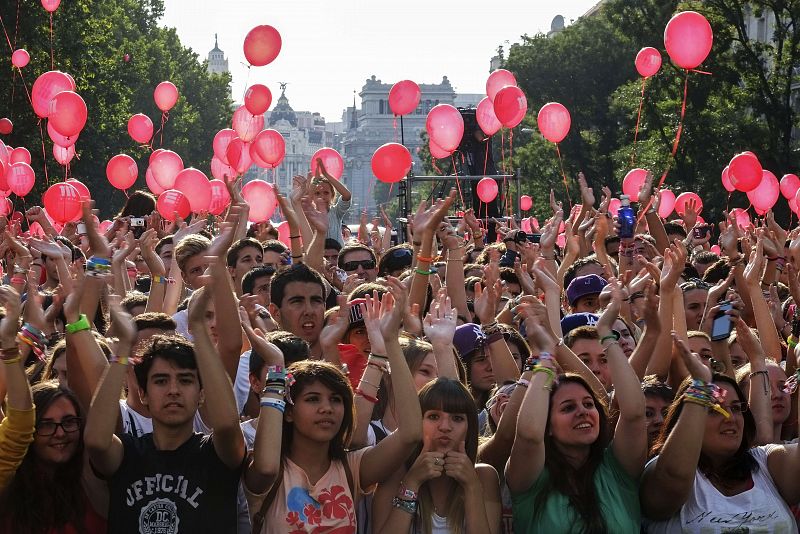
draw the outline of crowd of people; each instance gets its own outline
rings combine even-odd
[[[401,233],[386,215],[369,223],[365,214],[353,235],[343,222],[350,208],[350,191],[318,162],[317,175],[299,176],[277,202],[291,232],[285,244],[270,223],[248,224],[249,208],[236,181],[228,184],[232,202],[222,218],[197,213],[189,221],[161,219],[150,193],[135,191],[107,231],[101,232],[91,202],[84,202],[82,220],[56,232],[40,207],[29,208],[23,220],[0,220],[3,226],[0,340],[0,533],[395,533],[432,534],[797,532],[800,498],[796,348],[800,331],[800,228],[783,229],[770,213],[747,229],[727,215],[716,227],[699,222],[693,205],[673,221],[660,219],[651,175],[640,191],[635,231],[629,234],[608,212],[612,191],[597,195],[579,175],[581,204],[567,209],[551,195],[551,217],[529,234],[512,217],[481,221],[471,209],[455,218],[455,192],[428,205],[424,200]],[[40,223],[46,237],[30,236],[28,224]]]

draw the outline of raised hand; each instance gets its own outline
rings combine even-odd
[[[5,310],[5,314],[0,323],[0,347],[5,348],[13,348],[16,344],[16,337],[19,330],[19,320],[21,308],[20,296],[13,287],[6,285],[0,286],[0,302]]]
[[[365,303],[359,304],[362,314],[370,343],[370,351],[375,354],[386,355],[386,349],[383,337],[381,331],[381,313],[383,310],[382,299],[375,289],[372,295],[365,295]]]
[[[684,341],[680,339],[675,331],[672,331],[672,337],[674,348],[682,359],[693,379],[709,382],[712,380],[712,373],[709,367],[703,364],[700,358],[697,354],[692,353]]]
[[[425,482],[443,476],[445,462],[444,453],[434,451],[432,444],[425,440],[421,452],[404,477],[404,483],[407,488],[417,491]]]
[[[586,179],[583,172],[578,172],[578,183],[579,183],[582,201],[583,206],[587,209],[594,206],[596,200],[594,194],[593,189],[588,186]]]
[[[451,306],[451,299],[444,290],[440,290],[423,322],[423,327],[425,335],[432,344],[450,344],[452,342],[457,324],[457,310]]]
[[[349,326],[350,305],[345,294],[337,296],[338,311],[328,317],[328,321],[322,330],[319,337],[320,343],[323,347],[335,347],[341,341]]]
[[[476,488],[481,484],[476,471],[474,462],[470,459],[465,450],[465,443],[462,439],[459,443],[458,449],[446,451],[444,461],[444,474],[457,481],[465,490],[468,488]]]
[[[92,213],[94,202],[90,200],[82,202],[83,217],[83,221],[86,227],[88,241],[92,254],[100,258],[110,259],[112,255],[111,248],[107,238],[103,235],[99,233],[95,220]]]

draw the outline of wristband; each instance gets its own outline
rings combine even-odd
[[[111,262],[109,259],[96,257],[97,256],[91,256],[88,261],[100,265],[105,265],[110,267],[111,266]]]
[[[504,336],[503,336],[502,332],[498,331],[496,331],[486,337],[485,344],[491,344],[497,341],[502,340]]]
[[[14,364],[20,362],[21,358],[19,354],[18,353],[15,357],[7,359],[3,358],[2,360],[3,364],[9,365]]]
[[[408,501],[418,501],[418,493],[414,491],[407,488],[403,481],[401,481],[397,497],[403,500]]]
[[[10,278],[10,283],[13,284],[18,284],[23,285],[27,283],[27,280],[23,278],[18,276],[13,276],[15,277]]]
[[[363,398],[369,402],[373,404],[378,404],[379,400],[377,396],[371,396],[367,394],[366,394],[359,388],[358,387],[355,391],[356,396]]]
[[[539,373],[543,373],[547,376],[547,380],[544,386],[544,389],[551,390],[553,382],[556,380],[556,376],[555,372],[551,369],[547,367],[540,365],[535,365],[530,371],[534,374]]]
[[[151,283],[166,284],[171,284],[175,283],[175,282],[174,278],[158,275],[156,275],[151,277]]]
[[[275,409],[279,411],[283,414],[285,411],[286,402],[280,399],[275,399],[267,397],[265,398],[261,398],[260,403],[260,407],[266,407]]]
[[[15,274],[26,275],[28,274],[28,270],[24,268],[15,265],[13,269],[13,273]]]
[[[420,254],[417,255],[417,259],[418,261],[427,262],[432,262],[436,259],[433,257],[427,257],[423,256]]]
[[[79,318],[76,322],[67,324],[66,327],[66,333],[73,334],[85,330],[90,330],[91,326],[86,315],[84,314],[80,314]]]
[[[520,378],[516,383],[517,386],[521,386],[527,388],[530,386],[530,380],[524,379],[525,378]]]
[[[616,333],[612,331],[612,333],[608,335],[604,336],[600,338],[600,342],[601,344],[605,341],[610,339],[611,340],[618,341],[620,336]]]
[[[6,349],[0,349],[0,359],[4,360],[18,358],[20,354],[18,346],[14,346]]]
[[[416,270],[415,268],[415,273],[418,274],[425,276],[427,276],[433,274],[433,272],[429,270],[424,270],[417,268]]]
[[[392,501],[392,506],[401,510],[413,516],[416,516],[417,510],[417,501],[404,500],[398,497],[394,497]]]

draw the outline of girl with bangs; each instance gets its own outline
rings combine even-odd
[[[270,351],[266,384],[261,395],[261,406],[252,458],[244,476],[244,486],[253,525],[252,533],[301,533],[322,531],[339,534],[356,532],[358,499],[376,484],[386,479],[401,466],[405,452],[415,447],[420,437],[421,417],[418,404],[414,402],[415,388],[396,337],[406,305],[407,292],[396,278],[388,278],[389,293],[377,301],[367,296],[361,310],[372,339],[379,335],[384,342],[386,356],[371,354],[370,365],[384,365],[387,358],[392,370],[398,429],[377,445],[354,451],[347,451],[354,427],[354,395],[347,377],[333,364],[316,361],[299,361],[284,370],[281,351]],[[359,387],[355,394],[378,401]]]
[[[494,468],[485,464],[476,464],[478,441],[478,426],[477,407],[470,393],[462,383],[455,379],[440,378],[424,386],[419,393],[419,402],[423,415],[422,430],[423,442],[405,463],[407,467],[396,472],[392,478],[378,487],[373,504],[374,525],[383,525],[374,531],[384,534],[403,533],[427,534],[496,533],[500,531],[501,506],[498,475]]]

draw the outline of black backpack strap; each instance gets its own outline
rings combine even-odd
[[[253,515],[251,523],[252,523],[252,534],[260,534],[262,530],[264,521],[269,508],[275,499],[278,491],[283,481],[284,465],[282,460],[280,463],[278,474],[270,490],[264,500],[258,512]]]

